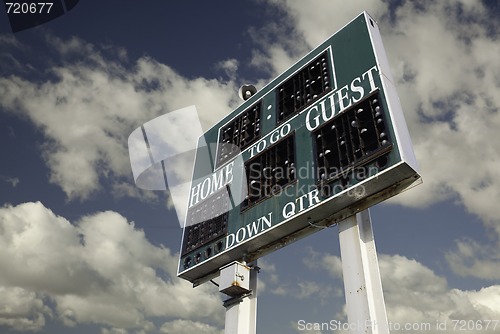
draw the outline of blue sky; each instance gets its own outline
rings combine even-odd
[[[457,332],[453,320],[500,320],[500,214],[499,95],[500,82],[498,5],[493,1],[350,1],[282,1],[278,0],[147,3],[131,1],[81,2],[68,14],[36,28],[12,34],[3,10],[0,14],[0,149],[4,155],[0,163],[0,323],[1,333],[199,333],[221,333],[225,322],[221,296],[211,283],[192,289],[191,284],[175,277],[181,232],[166,193],[139,190],[134,184],[127,151],[127,136],[141,124],[167,112],[195,104],[205,130],[240,104],[236,91],[242,83],[251,82],[260,88],[360,13],[366,9],[378,22],[425,183],[371,209],[389,321],[399,324],[448,322],[446,333]],[[337,229],[332,227],[262,258],[258,307],[258,333],[328,333],[333,331],[299,331],[298,321],[314,322],[345,321],[344,300]],[[495,333],[492,328],[469,332]]]

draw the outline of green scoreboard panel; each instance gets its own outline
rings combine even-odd
[[[312,233],[395,195],[420,181],[412,146],[376,22],[364,12],[255,94],[200,137],[196,156],[180,253],[178,276],[198,284],[218,274],[219,268],[235,260],[251,261],[291,242]]]

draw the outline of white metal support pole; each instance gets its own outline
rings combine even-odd
[[[249,284],[251,292],[250,294],[231,298],[225,302],[226,313],[225,318],[225,334],[256,334],[257,304],[257,276],[258,272],[257,261],[253,261],[250,265],[252,268],[250,271],[250,282]]]
[[[340,245],[348,322],[352,333],[388,334],[389,330],[377,256],[370,215],[367,209],[338,223]]]

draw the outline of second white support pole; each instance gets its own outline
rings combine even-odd
[[[352,333],[388,334],[389,330],[377,256],[370,215],[367,209],[338,223],[344,285],[345,291],[348,322]]]
[[[258,272],[257,261],[255,261],[251,264],[253,268],[250,271],[250,285],[251,295],[242,298],[239,302],[237,301],[226,306],[225,325],[225,334],[256,334],[257,304],[257,283],[258,279],[257,276]]]

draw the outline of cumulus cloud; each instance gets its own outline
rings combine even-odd
[[[128,334],[128,331],[124,329],[114,328],[109,329],[105,328],[104,327],[101,331],[101,334]]]
[[[496,220],[495,203],[500,197],[497,186],[500,179],[500,175],[495,167],[499,162],[497,152],[499,148],[495,129],[499,124],[498,110],[500,103],[497,92],[500,82],[500,68],[495,55],[500,51],[497,39],[489,35],[487,26],[481,24],[481,20],[488,21],[485,8],[478,2],[473,6],[460,6],[460,2],[438,1],[429,3],[424,15],[415,11],[414,4],[408,2],[396,12],[396,22],[390,31],[395,31],[386,38],[388,47],[398,51],[391,52],[402,101],[406,109],[422,171],[427,180],[425,185],[401,197],[401,201],[406,204],[422,205],[457,195],[468,210],[482,217],[485,221]],[[402,48],[403,39],[413,41]],[[429,29],[434,33],[430,36],[423,31]],[[466,28],[462,23],[464,19],[468,21]],[[476,16],[473,21],[467,19],[471,16]]]
[[[116,330],[155,328],[150,319],[157,317],[187,318],[194,321],[206,321],[215,326],[222,323],[222,309],[218,292],[208,284],[195,289],[189,283],[176,278],[177,256],[170,253],[169,249],[155,246],[148,242],[143,232],[116,212],[102,212],[86,216],[74,224],[43,206],[40,202],[0,208],[0,270],[2,274],[0,278],[0,322],[13,328],[40,329],[44,325],[46,316],[53,316],[68,326],[86,323],[102,324]]]
[[[293,43],[300,45],[302,50],[307,52],[312,48],[318,45],[346,24],[351,19],[355,17],[365,10],[375,17],[380,17],[388,8],[388,4],[381,1],[374,1],[357,3],[353,2],[346,4],[339,1],[333,1],[323,0],[315,1],[313,6],[309,3],[301,1],[285,0],[286,1],[274,0],[268,0],[269,3],[280,8],[287,17],[281,19],[286,22],[289,22],[289,26],[294,27],[293,33],[301,40],[294,40]],[[288,45],[289,41],[286,41],[282,33],[278,44],[283,44]],[[280,31],[275,28],[271,31]],[[287,46],[282,49],[289,49]],[[274,23],[270,25],[274,28]]]
[[[221,61],[215,65],[216,70],[221,70],[226,76],[232,80],[236,80],[237,76],[237,72],[239,67],[239,62],[237,59],[231,58],[232,59],[228,59]]]
[[[455,333],[458,320],[473,321],[489,319],[500,319],[500,308],[497,302],[500,295],[500,286],[495,285],[477,290],[462,290],[450,288],[445,278],[438,275],[418,261],[398,255],[379,255],[379,262],[381,277],[389,322],[392,324],[392,332],[414,333],[421,332],[423,327],[431,325],[431,329],[436,330],[436,323],[447,323],[446,330],[439,330],[444,333]],[[338,256],[327,254],[315,259],[316,267],[328,271],[331,276],[337,278],[342,275],[341,260]],[[494,333],[495,329],[491,325],[487,331],[484,327],[480,332]],[[343,313],[338,315],[339,319],[345,319],[345,308]],[[416,328],[404,328],[407,324]]]
[[[462,276],[470,276],[488,279],[496,279],[500,253],[491,250],[497,248],[500,241],[500,223],[497,212],[497,203],[500,199],[499,144],[498,135],[500,100],[497,92],[500,87],[500,65],[496,59],[500,49],[498,41],[498,25],[491,27],[489,11],[482,2],[458,1],[427,1],[422,11],[417,11],[415,3],[407,1],[396,11],[394,24],[387,28],[386,46],[395,51],[389,52],[394,67],[402,102],[406,107],[406,113],[425,184],[394,199],[396,203],[421,206],[441,200],[454,198],[470,212],[478,215],[492,232],[492,241],[485,244],[470,239],[457,241],[455,249],[446,255],[452,269]],[[433,33],[427,34],[430,29]]]
[[[197,106],[202,125],[207,127],[230,111],[238,102],[236,84],[232,81],[225,82],[203,78],[186,79],[169,67],[147,57],[138,58],[133,64],[128,62],[125,51],[115,48],[96,46],[75,37],[66,41],[53,36],[48,36],[46,46],[57,56],[49,61],[53,64],[38,80],[9,73],[0,79],[0,107],[27,117],[41,129],[47,140],[42,147],[44,158],[50,170],[50,181],[60,186],[70,199],[85,199],[101,189],[102,184],[109,184],[116,194],[131,195],[130,190],[123,187],[124,179],[130,183],[131,174],[127,148],[127,139],[132,130],[159,115],[193,104]],[[13,42],[4,38],[0,40],[7,49],[1,54],[9,54],[16,51],[8,46]],[[234,71],[238,63],[229,59],[223,66],[227,71]],[[171,123],[171,130],[185,128],[185,124]]]
[[[398,255],[392,256],[381,256],[380,266],[389,320],[398,324],[413,323],[423,324],[430,323],[434,329],[437,322],[446,323],[448,328],[442,332],[455,333],[454,324],[461,320],[467,321],[471,320],[500,319],[500,307],[496,304],[492,304],[491,299],[498,299],[500,286],[495,285],[477,290],[468,290],[450,289],[445,278],[436,275],[433,271],[416,261]],[[497,331],[492,327],[479,331],[493,333]],[[420,332],[418,329],[412,332]]]
[[[312,280],[305,280],[301,279],[295,280],[290,280],[290,276],[286,277],[281,277],[278,272],[275,264],[265,259],[259,259],[258,266],[263,270],[259,275],[259,285],[258,287],[259,293],[267,293],[279,296],[287,296],[302,300],[309,299],[319,301],[322,305],[333,296],[339,296],[338,289],[324,284],[324,282]],[[311,250],[307,250],[311,257],[303,261],[305,265],[312,269],[316,269],[316,262],[320,255],[320,254]]]
[[[222,334],[225,332],[213,326],[207,324],[194,321],[184,320],[175,320],[173,321],[164,323],[160,329],[160,333],[171,334],[196,334],[200,333],[215,334]]]
[[[8,288],[0,285],[0,324],[11,328],[18,331],[38,331],[44,327],[47,316],[51,317],[52,313],[51,309],[45,305],[43,298],[38,293],[26,290],[18,287]]]
[[[465,238],[455,241],[455,247],[447,252],[446,251],[445,258],[453,271],[460,276],[465,277],[474,277],[494,281],[500,279],[500,274],[498,270],[500,263],[500,256],[498,235],[497,237],[495,234],[496,242],[491,241],[486,243],[480,243],[470,238]]]
[[[309,281],[301,281],[297,283],[299,289],[297,294],[293,294],[299,299],[313,298],[319,300],[322,304],[326,300],[330,298],[334,290],[333,288],[322,283],[308,280]]]

